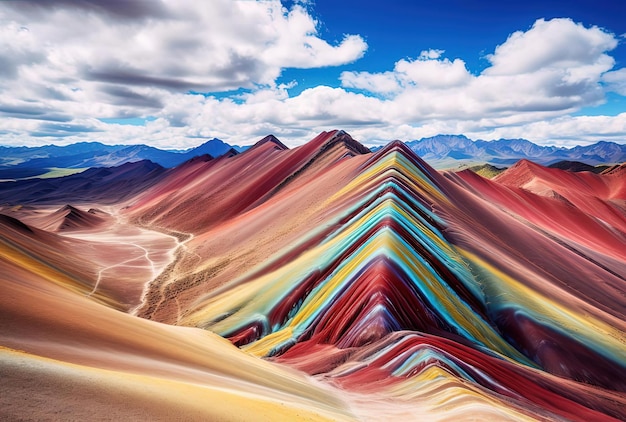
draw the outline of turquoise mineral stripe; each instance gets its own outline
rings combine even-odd
[[[418,253],[400,236],[388,226],[384,226],[368,239],[338,266],[328,278],[314,289],[304,301],[299,309],[315,307],[306,319],[293,328],[295,339],[301,334],[318,318],[320,313],[325,310],[343,293],[350,283],[372,260],[381,255],[391,259],[408,274],[417,290],[425,297],[444,320],[460,334],[478,345],[488,346],[485,342],[473,335],[449,313],[449,308],[462,306],[464,315],[473,315],[472,327],[477,328],[488,336],[497,336],[490,326],[477,315],[472,310],[440,276],[424,258]],[[362,212],[361,219],[369,213],[373,213],[368,219],[356,225],[349,224],[332,237],[339,237],[340,241],[335,243],[323,254],[321,268],[330,266],[336,257],[352,245],[356,244],[369,230],[377,226],[385,218],[392,219],[417,238],[426,249],[449,267],[453,267],[464,278],[469,278],[472,274],[463,274],[463,268],[431,240],[433,235],[443,242],[443,237],[433,228],[426,233],[416,229],[418,222],[422,224],[426,223],[419,214],[410,212],[405,206],[405,202],[391,193],[386,193],[370,205],[370,209]],[[289,294],[289,289],[285,289],[285,295],[279,297],[271,296],[271,292],[276,292],[274,282],[259,292],[255,299],[238,312],[240,323],[230,327],[232,332],[247,326],[245,314],[252,311],[251,319],[260,323],[268,333],[270,329],[265,316]],[[354,265],[353,260],[361,255],[366,248],[381,235],[387,237],[383,245],[397,244],[402,246],[394,248],[385,247],[378,248],[376,255],[362,258],[360,264],[353,269],[321,303],[313,303],[319,301],[320,291],[328,289],[327,281],[332,279],[348,265]],[[289,326],[298,312],[294,312],[284,324],[271,327],[272,333]],[[310,274],[310,271],[302,271],[296,282],[289,283],[294,286],[302,281]],[[419,263],[426,273],[421,273],[415,262]],[[440,297],[447,298],[446,302],[441,302]],[[412,217],[413,221],[407,219],[406,216]],[[360,220],[354,217],[355,223]],[[401,208],[405,213],[397,211]]]
[[[403,354],[396,357],[382,367],[387,368],[394,368],[391,375],[399,377],[406,375],[421,364],[431,361],[435,361],[443,363],[444,365],[437,364],[438,367],[447,366],[451,370],[455,372],[463,378],[470,381],[477,381],[458,365],[453,358],[446,353],[429,345],[425,345],[418,350],[413,352],[407,357]]]

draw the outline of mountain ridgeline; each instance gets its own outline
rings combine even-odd
[[[487,163],[498,166],[509,166],[522,159],[528,159],[540,164],[548,165],[561,161],[576,161],[591,165],[620,163],[626,161],[626,145],[603,141],[591,145],[568,148],[552,146],[541,146],[524,139],[503,139],[487,141],[481,140],[474,141],[462,135],[437,135],[437,136],[406,142],[407,146],[414,152],[436,167],[441,168],[457,166],[461,164]]]
[[[14,147],[0,146],[0,180],[16,180],[37,177],[54,177],[79,172],[87,168],[118,166],[127,163],[148,160],[165,168],[173,168],[197,156],[208,155],[214,158],[225,155],[233,155],[244,151],[247,147],[232,146],[218,139],[214,138],[196,147],[185,150],[164,150],[145,145],[107,145],[96,142],[83,142],[65,146],[48,145],[39,147]],[[543,165],[552,165],[563,161],[580,163],[575,167],[586,166],[610,165],[626,161],[626,145],[603,141],[591,145],[569,148],[550,146],[541,146],[524,139],[503,139],[488,141],[479,140],[474,141],[462,135],[438,135],[433,137],[404,142],[410,149],[438,169],[469,167],[486,164],[500,168],[510,166],[522,159],[527,159]],[[271,139],[280,142],[270,134]],[[381,147],[371,149],[376,151]],[[281,143],[281,147],[288,148]]]
[[[218,139],[214,138],[196,147],[184,150],[164,150],[142,144],[138,145],[107,145],[96,142],[84,142],[63,146],[48,145],[39,147],[10,147],[0,146],[0,179],[19,179],[40,176],[55,168],[74,169],[83,169],[93,167],[110,167],[117,166],[127,163],[147,160],[166,168],[175,167],[196,156],[207,155],[214,157],[241,152],[244,148],[230,145]]]

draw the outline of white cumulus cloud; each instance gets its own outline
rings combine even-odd
[[[609,72],[602,75],[602,81],[607,85],[607,90],[618,93],[623,96],[626,96],[626,68],[621,68],[621,69]]]
[[[287,11],[278,0],[252,1],[213,0],[206,2],[164,0],[149,2],[59,0],[54,2],[0,2],[0,144],[66,143],[93,140],[109,143],[148,143],[159,147],[182,148],[198,145],[200,138],[217,137],[234,144],[249,144],[272,132],[290,145],[302,144],[324,129],[344,128],[362,142],[373,144],[396,139],[409,140],[441,133],[461,133],[474,138],[524,137],[536,142],[566,145],[603,139],[622,141],[626,140],[626,113],[615,116],[571,116],[574,111],[603,103],[607,90],[626,96],[626,69],[616,67],[610,52],[617,46],[618,38],[605,30],[564,19],[538,20],[527,30],[513,33],[487,57],[490,65],[479,73],[471,73],[462,57],[447,57],[444,50],[424,50],[412,59],[400,58],[383,72],[337,71],[339,86],[315,86],[290,96],[292,85],[277,83],[284,68],[312,68],[350,64],[365,54],[368,46],[360,35],[346,35],[337,44],[325,40],[317,29],[319,25],[306,7],[297,4]],[[101,118],[148,117],[152,119],[139,126],[104,123]]]
[[[359,35],[346,35],[340,43],[333,45],[319,37],[316,20],[300,4],[287,11],[278,0],[250,1],[214,0],[207,2],[163,0],[146,2],[116,1],[101,2],[85,0],[77,3],[68,1],[48,2],[1,2],[0,7],[0,68],[3,77],[0,81],[0,106],[11,106],[15,117],[23,110],[22,117],[29,118],[24,101],[41,110],[58,110],[70,116],[110,117],[144,113],[162,108],[165,92],[217,92],[274,84],[284,68],[309,68],[339,65],[355,61],[363,55],[368,46]]]

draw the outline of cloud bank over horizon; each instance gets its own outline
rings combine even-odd
[[[611,54],[624,37],[602,28],[566,18],[536,20],[528,29],[504,35],[499,45],[485,45],[487,66],[479,72],[471,71],[462,57],[448,57],[444,50],[433,48],[408,54],[380,71],[359,70],[359,59],[368,54],[367,34],[345,34],[341,40],[327,40],[311,5],[297,4],[286,9],[278,0],[260,1],[156,2],[92,1],[3,2],[0,6],[0,145],[65,144],[90,140],[108,143],[145,143],[164,148],[185,148],[200,144],[198,138],[219,138],[233,144],[249,144],[272,132],[291,146],[301,144],[323,130],[340,127],[370,146],[394,139],[411,140],[443,133],[462,134],[474,139],[525,138],[537,143],[569,146],[604,140],[626,143],[626,111],[611,115],[586,115],[583,110],[606,103],[608,96],[626,96],[626,71]],[[282,81],[285,69],[324,69],[327,80],[294,93],[295,81]]]

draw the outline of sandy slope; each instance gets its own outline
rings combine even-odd
[[[2,345],[0,364],[2,391],[0,413],[5,419],[48,420],[88,417],[93,420],[152,419],[170,420],[231,419],[275,420],[275,418],[346,419],[348,414],[344,404],[328,391],[315,386],[303,376],[247,355],[216,335],[195,329],[168,326],[140,319],[101,305],[60,285],[51,283],[24,267],[19,267],[0,261],[3,276],[0,303],[0,329]],[[63,282],[63,274],[53,274]]]

